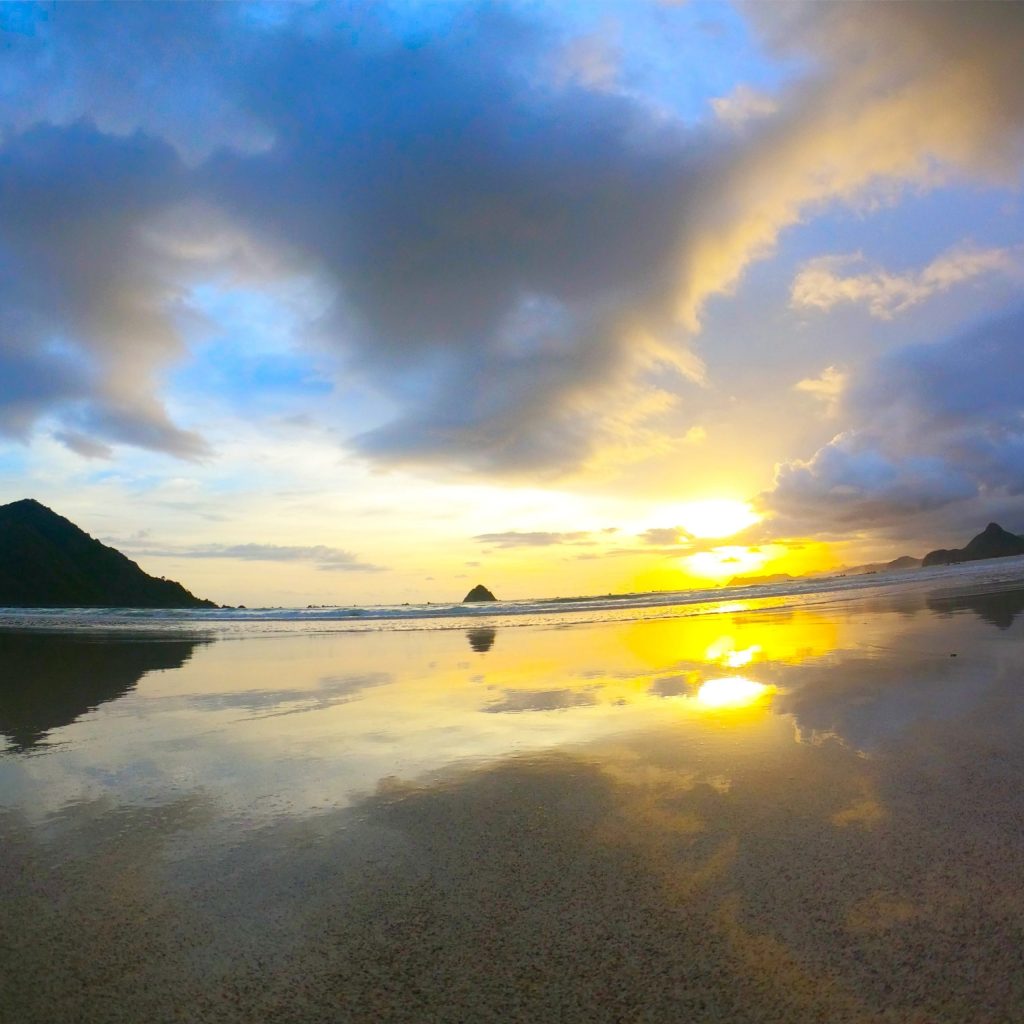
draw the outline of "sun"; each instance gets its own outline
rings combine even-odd
[[[697,538],[722,538],[731,536],[752,525],[762,518],[751,506],[748,502],[734,499],[709,499],[685,503],[674,507],[670,510],[675,523],[690,535]]]
[[[701,551],[684,557],[681,564],[690,575],[704,579],[719,580],[738,575],[756,574],[775,553],[775,546],[752,548],[741,546],[720,546],[707,551]]]

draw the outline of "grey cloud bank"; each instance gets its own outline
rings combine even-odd
[[[950,521],[960,522],[979,515],[978,499],[1000,504],[1006,513],[1024,515],[1024,459],[1024,312],[1020,312],[970,329],[942,342],[905,346],[876,361],[859,379],[851,382],[843,399],[843,418],[854,425],[806,460],[787,463],[778,469],[775,489],[763,498],[768,507],[780,514],[782,528],[842,533],[857,525],[888,527],[919,514],[962,504],[966,512]]]

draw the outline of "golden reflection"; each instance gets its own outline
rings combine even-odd
[[[774,687],[759,683],[742,676],[733,676],[708,680],[701,685],[696,695],[696,702],[706,708],[718,710],[736,708],[745,708],[756,704],[774,692]]]
[[[836,617],[802,609],[769,611],[758,614],[734,614],[731,608],[728,613],[653,620],[628,626],[623,635],[624,643],[637,659],[656,671],[693,667],[704,665],[738,670],[764,661],[794,664],[825,655],[842,646],[844,627]]]
[[[734,639],[730,636],[720,638],[710,645],[705,653],[705,659],[709,662],[721,662],[729,668],[739,668],[749,664],[762,649],[761,645],[755,643],[744,649],[736,649]]]

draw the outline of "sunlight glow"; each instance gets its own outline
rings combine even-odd
[[[741,676],[734,676],[705,681],[696,694],[696,701],[705,708],[716,709],[748,707],[772,692],[773,688]]]
[[[746,575],[761,569],[770,558],[771,554],[764,550],[738,546],[723,546],[707,551],[699,552],[684,558],[682,563],[686,571],[696,577],[717,580],[723,580],[738,575]]]
[[[761,517],[747,502],[733,499],[713,499],[686,503],[673,509],[673,515],[676,522],[691,536],[699,538],[722,538],[731,536],[759,521]]]

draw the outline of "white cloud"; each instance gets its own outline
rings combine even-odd
[[[861,254],[823,256],[809,261],[801,267],[792,284],[791,303],[794,308],[810,308],[826,311],[841,303],[864,304],[873,317],[889,320],[936,294],[983,275],[996,274],[1019,277],[1024,273],[1024,247],[1002,248],[984,248],[966,244],[949,249],[920,270],[894,273],[881,268],[867,265]],[[859,272],[847,273],[862,267]]]
[[[794,385],[794,389],[808,394],[823,403],[826,415],[833,416],[837,414],[839,401],[845,388],[848,377],[848,373],[833,366],[827,366],[818,377],[802,379]]]
[[[710,102],[717,119],[734,129],[741,128],[751,120],[772,115],[778,111],[779,107],[776,99],[745,84],[739,84],[729,95],[713,98]]]
[[[746,9],[781,56],[806,61],[814,70],[778,97],[778,114],[752,122],[698,187],[685,240],[681,241],[678,316],[693,331],[699,330],[701,310],[710,296],[731,292],[749,264],[771,253],[780,233],[829,203],[863,204],[875,194],[965,179],[1015,184],[1024,147],[1024,77],[1020,73],[1020,54],[1024,39],[1024,6],[1017,4],[864,4],[836,3],[750,4]]]

